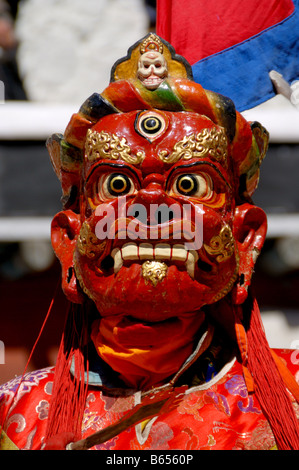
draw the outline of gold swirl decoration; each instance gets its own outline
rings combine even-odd
[[[80,232],[77,242],[77,247],[79,252],[82,256],[86,256],[91,259],[95,258],[101,255],[104,250],[107,241],[100,242],[96,235],[92,231],[88,223],[85,221],[82,226]]]
[[[176,143],[171,153],[165,150],[159,151],[159,158],[166,163],[174,163],[182,159],[184,160],[188,160],[195,157],[202,158],[208,155],[213,158],[222,163],[227,163],[228,149],[227,138],[223,128],[213,128],[211,129],[204,129],[199,133],[195,135],[194,133],[189,136],[185,136],[182,140]]]
[[[220,263],[226,260],[232,256],[234,252],[235,248],[234,238],[231,231],[230,227],[226,225],[221,230],[219,234],[211,238],[209,245],[205,244],[204,245],[205,250],[211,255],[216,256],[216,260]]]
[[[116,160],[120,159],[131,164],[138,164],[142,162],[145,157],[145,153],[141,151],[137,152],[135,156],[131,154],[131,150],[125,138],[120,138],[114,134],[110,134],[104,131],[99,132],[89,129],[87,135],[85,150],[85,155],[89,162],[93,162],[99,159],[109,159]]]
[[[225,296],[230,292],[238,277],[239,265],[239,255],[237,251],[235,251],[235,241],[231,229],[227,224],[221,229],[219,234],[211,238],[209,245],[205,244],[204,245],[205,250],[211,255],[216,256],[216,260],[220,263],[230,258],[235,252],[235,256],[236,264],[235,270],[232,276],[222,290],[217,293],[212,302],[216,302]]]

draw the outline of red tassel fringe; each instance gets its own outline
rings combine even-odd
[[[86,399],[88,383],[84,381],[84,376],[88,371],[88,363],[84,357],[84,335],[86,331],[85,317],[82,306],[72,304],[68,313],[55,368],[55,372],[53,386],[51,402],[49,411],[48,424],[45,441],[49,445],[45,448],[53,447],[53,442],[57,441],[57,445],[54,446],[58,450],[63,439],[60,441],[59,436],[72,436],[74,440],[81,439],[81,428]]]
[[[247,333],[248,345],[248,368],[254,380],[255,392],[264,413],[269,422],[275,438],[278,449],[283,450],[299,450],[299,428],[297,419],[289,396],[284,382],[279,372],[267,341],[261,319],[258,305],[256,299],[253,298],[250,312],[244,312],[245,319],[247,313],[250,317],[249,326]]]

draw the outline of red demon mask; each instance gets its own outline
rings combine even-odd
[[[160,321],[184,312],[192,312],[223,297],[232,287],[238,275],[240,257],[244,253],[234,234],[243,223],[235,213],[235,205],[229,143],[223,130],[204,116],[185,112],[174,113],[158,111],[134,112],[106,116],[90,129],[87,135],[83,168],[84,188],[81,201],[80,223],[76,224],[76,244],[71,239],[68,251],[72,251],[76,276],[82,289],[95,303],[101,315],[126,314],[147,321]],[[62,264],[66,263],[65,272],[69,270],[69,259],[65,255],[60,257]],[[260,244],[252,235],[250,244],[259,250]]]
[[[245,323],[258,318],[257,314],[246,316],[243,305],[247,297],[255,262],[264,242],[267,224],[264,212],[252,204],[251,197],[258,183],[260,165],[267,150],[268,134],[259,123],[249,123],[238,113],[230,100],[207,90],[192,81],[190,66],[174,52],[171,46],[154,35],[149,35],[130,49],[127,57],[117,62],[112,70],[111,82],[103,94],[93,94],[72,117],[64,135],[53,135],[47,143],[54,168],[61,182],[64,208],[54,219],[52,225],[52,244],[62,266],[62,288],[73,305],[89,302],[96,307],[97,317],[91,328],[91,336],[100,356],[118,372],[129,386],[148,388],[171,376],[193,351],[197,333],[201,329],[207,312],[231,333],[238,344],[248,390],[252,390],[252,377],[248,372],[247,365],[256,379],[263,364],[252,348],[264,343],[261,326],[247,327]],[[258,392],[261,398],[269,387],[266,379]],[[269,353],[268,346],[264,346],[262,356]],[[252,339],[256,331],[258,340]]]

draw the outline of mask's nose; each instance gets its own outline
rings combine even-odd
[[[172,198],[170,198],[163,188],[164,184],[164,177],[161,175],[151,175],[144,180],[143,187],[136,196],[132,205],[129,210],[129,214],[139,220],[143,223],[153,225],[161,224],[169,221],[173,219],[175,214],[173,209],[174,202]]]

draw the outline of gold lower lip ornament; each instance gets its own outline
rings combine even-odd
[[[148,261],[150,260],[146,261],[142,264],[142,276],[147,284],[149,281],[154,287],[165,278],[167,273],[168,267],[165,262],[157,261]]]

